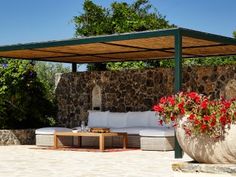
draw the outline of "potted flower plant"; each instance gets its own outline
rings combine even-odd
[[[164,123],[171,124],[176,127],[176,135],[179,143],[183,150],[191,157],[195,160],[200,162],[211,163],[236,163],[236,146],[234,142],[236,138],[236,130],[235,126],[236,118],[236,99],[227,100],[223,98],[215,100],[210,100],[207,96],[193,92],[181,92],[167,97],[162,97],[157,105],[154,105],[153,109],[161,116],[160,124]]]

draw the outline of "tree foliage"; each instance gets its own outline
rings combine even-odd
[[[85,0],[83,6],[84,13],[78,16],[74,16],[74,21],[76,29],[76,36],[93,36],[105,34],[123,33],[126,32],[141,31],[158,29],[174,27],[174,25],[170,25],[168,21],[150,4],[148,0],[136,0],[133,4],[129,4],[125,2],[113,2],[109,8],[105,8],[101,6],[97,5],[90,0]]]
[[[37,77],[39,78],[40,82],[42,82],[46,90],[46,95],[48,99],[53,101],[55,97],[54,93],[55,81],[55,74],[58,73],[65,73],[70,72],[70,69],[67,67],[63,66],[63,64],[59,63],[45,62],[39,61],[35,63],[35,70],[37,73]]]
[[[236,64],[236,57],[234,56],[220,56],[218,57],[209,57],[199,58],[185,59],[183,63],[185,65],[189,66],[189,65],[206,66],[212,66],[223,65],[232,64]]]
[[[122,62],[108,63],[107,65],[107,69],[111,70],[115,70],[128,69],[143,69],[147,67],[145,62],[139,61],[137,62]]]
[[[76,29],[75,36],[94,36],[99,35],[119,33],[139,31],[152,30],[175,27],[166,20],[165,16],[161,15],[150,3],[149,0],[137,0],[130,4],[123,2],[114,2],[107,8],[105,8],[96,4],[91,0],[85,0],[83,6],[83,13],[78,16],[74,16],[74,21]],[[92,65],[88,65],[88,70],[103,70],[107,69],[114,70],[119,70],[125,68],[129,68],[134,69],[138,68],[155,67],[174,67],[174,60],[172,59],[170,60],[153,61],[139,62],[129,62],[103,63]],[[183,64],[188,66],[191,65],[214,65],[231,64],[235,64],[235,57],[207,57],[205,58],[184,59]],[[236,31],[234,31],[233,35],[236,39]]]
[[[92,36],[108,34],[120,33],[129,32],[161,29],[175,27],[171,24],[165,19],[165,16],[163,16],[150,4],[149,0],[137,0],[133,3],[129,4],[125,2],[113,2],[108,9],[101,6],[97,5],[90,0],[85,0],[83,6],[84,12],[80,15],[74,17],[74,21],[76,29],[75,36]],[[136,68],[143,67],[147,65],[156,66],[155,62],[147,63],[149,62],[120,62],[118,63],[112,63],[96,65],[88,65],[88,70],[97,69],[99,70],[107,68],[111,69],[132,68]]]
[[[212,57],[194,58],[183,58],[183,63],[182,61],[183,66],[216,66],[221,65],[236,64],[236,56],[220,56],[218,57]],[[172,59],[168,60],[164,60],[160,61],[160,67],[174,67],[175,65],[174,60]]]
[[[52,119],[56,113],[56,108],[50,100],[46,96],[46,90],[43,84],[39,80],[33,64],[29,61],[15,60],[5,59],[1,59],[0,62],[0,119],[0,128],[34,128],[49,125]]]

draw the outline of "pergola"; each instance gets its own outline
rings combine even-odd
[[[76,73],[76,64],[78,63],[113,62],[146,60],[158,60],[174,58],[175,62],[175,83],[174,81],[175,92],[181,91],[182,77],[182,57],[189,58],[215,56],[225,56],[236,55],[236,39],[208,33],[182,28],[174,28],[172,29],[160,30],[140,32],[119,34],[99,36],[78,38],[66,40],[23,44],[4,46],[0,46],[0,57],[7,58],[48,61],[72,63],[72,71]],[[175,157],[180,159],[182,156],[182,151],[176,140]]]

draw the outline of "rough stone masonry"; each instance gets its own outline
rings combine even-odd
[[[107,110],[115,112],[142,111],[151,110],[153,105],[157,102],[160,97],[169,95],[174,93],[174,68],[154,68],[156,69],[112,71],[100,71],[88,72],[70,73],[59,75],[56,91],[59,112],[58,113],[58,122],[63,125],[69,127],[79,126],[81,120],[86,120],[87,118],[85,112],[94,108],[92,107],[93,103],[93,89],[98,86],[101,91],[101,105],[100,110],[105,111]],[[195,91],[209,95],[213,98],[218,98],[221,96],[236,96],[236,92],[234,87],[236,84],[236,65],[225,65],[227,66],[201,67],[187,67],[183,68],[183,91]]]

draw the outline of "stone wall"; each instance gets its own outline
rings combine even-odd
[[[78,125],[80,121],[86,119],[84,112],[88,110],[92,109],[92,91],[94,87],[98,85],[101,89],[101,96],[102,100],[101,105],[101,110],[108,110],[116,112],[141,111],[150,110],[160,97],[167,95],[173,94],[174,90],[174,70],[170,68],[155,68],[157,69],[137,70],[111,71],[74,73],[71,73],[60,75],[60,79],[57,85],[56,92],[59,110],[58,115],[58,119],[60,123],[66,126],[73,127]],[[183,68],[183,91],[195,91],[209,95],[213,98],[216,98],[222,95],[225,95],[225,86],[236,78],[236,66],[219,66],[217,67],[189,67]]]
[[[35,144],[35,130],[33,129],[23,129],[21,130],[0,130],[0,145],[30,145]]]

